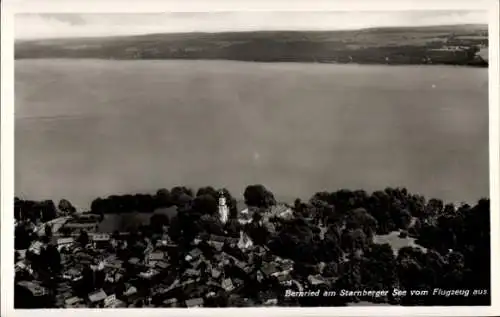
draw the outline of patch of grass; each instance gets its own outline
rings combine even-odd
[[[397,254],[401,248],[406,247],[412,247],[419,248],[425,251],[427,249],[419,245],[415,241],[415,239],[410,237],[402,238],[399,237],[401,231],[394,231],[390,233],[385,235],[374,235],[374,243],[379,244],[383,244],[388,243],[393,249],[395,254]]]

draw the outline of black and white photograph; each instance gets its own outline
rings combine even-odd
[[[16,13],[13,18],[13,166],[12,233],[13,309],[140,308],[256,308],[493,306],[490,187],[490,9],[457,9],[449,2],[449,9],[387,10],[380,9],[332,10],[209,11]]]

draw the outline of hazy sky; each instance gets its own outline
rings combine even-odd
[[[21,39],[94,36],[129,35],[156,33],[201,31],[208,32],[233,31],[274,30],[332,30],[390,26],[414,26],[479,23],[488,23],[488,11],[406,11],[376,12],[331,12],[224,12],[202,13],[118,14],[17,14],[15,21],[15,37]]]

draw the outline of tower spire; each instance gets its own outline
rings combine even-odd
[[[221,189],[219,192],[219,204],[218,208],[219,216],[220,221],[224,224],[227,222],[228,218],[228,211],[229,211],[226,203],[226,199],[223,191]]]

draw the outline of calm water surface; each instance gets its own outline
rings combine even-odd
[[[227,187],[236,194],[242,193],[247,184],[264,183],[280,198],[308,197],[316,191],[343,188],[373,190],[393,186],[406,186],[409,190],[449,201],[474,201],[488,194],[488,78],[486,69],[432,66],[384,66],[246,63],[223,61],[115,61],[93,60],[16,60],[15,190],[17,195],[31,199],[68,199],[79,207],[86,208],[95,197],[116,194],[154,191],[159,188],[179,185]]]

